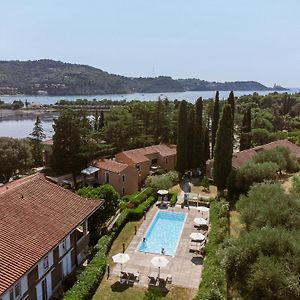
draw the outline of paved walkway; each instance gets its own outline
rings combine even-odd
[[[161,268],[161,273],[166,274],[172,274],[172,284],[187,288],[198,288],[201,279],[202,267],[202,257],[189,251],[190,245],[190,234],[196,231],[193,224],[193,218],[202,216],[202,213],[195,209],[188,210],[187,208],[182,209],[178,207],[168,208],[168,211],[185,212],[187,215],[180,241],[179,243],[174,257],[170,256],[165,257],[170,261],[166,268]],[[158,268],[153,267],[150,261],[153,257],[159,254],[155,254],[145,253],[137,251],[139,244],[145,235],[149,225],[158,209],[155,205],[147,214],[137,233],[126,250],[125,253],[129,254],[130,258],[129,262],[123,266],[123,270],[130,269],[136,269],[140,274],[140,279],[139,283],[134,283],[143,286],[148,286],[148,275],[153,272],[158,272]],[[112,274],[116,275],[120,275],[120,266],[116,265],[112,270]],[[207,212],[203,217],[208,217]]]

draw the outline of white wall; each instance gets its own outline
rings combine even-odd
[[[64,241],[60,242],[59,247],[59,257],[62,257],[71,247],[70,235],[69,234],[66,238],[66,247],[64,250],[63,246],[63,242]]]
[[[53,264],[53,251],[50,251],[48,254],[48,269],[45,270],[44,267],[44,258],[41,259],[38,264],[38,276],[39,280],[52,266]]]

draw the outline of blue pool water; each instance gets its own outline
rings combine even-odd
[[[164,248],[164,254],[167,255],[174,256],[176,251],[177,246],[182,232],[183,227],[186,217],[186,213],[177,213],[173,212],[159,211],[156,215],[150,226],[147,231],[145,236],[146,240],[141,242],[138,251],[143,252],[162,254],[161,253],[162,248]]]

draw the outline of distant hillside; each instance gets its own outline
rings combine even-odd
[[[41,94],[56,95],[85,95],[131,93],[137,92],[142,93],[196,91],[225,90],[246,90],[250,91],[255,90],[274,90],[256,82],[252,81],[242,82],[243,81],[219,83],[221,82],[210,82],[198,79],[181,79],[175,80],[170,77],[165,76],[161,76],[153,78],[132,78],[108,73],[99,69],[90,66],[66,63],[44,59],[36,61],[0,61],[0,94],[18,94],[37,95]],[[283,88],[276,86],[277,90]]]

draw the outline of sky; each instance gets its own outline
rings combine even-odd
[[[45,58],[74,63],[87,64],[115,74],[136,77],[142,77],[165,75],[175,78],[198,78],[211,81],[255,80],[271,87],[275,83],[288,87],[300,87],[300,0],[294,0],[165,0],[9,0],[0,0],[1,7],[0,44],[0,60],[33,60]]]

